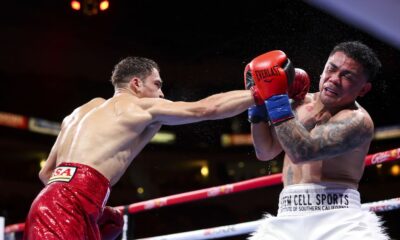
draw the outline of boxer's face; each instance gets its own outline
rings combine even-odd
[[[164,98],[164,95],[161,89],[162,87],[162,82],[161,78],[157,69],[153,69],[153,73],[141,81],[140,89],[141,93],[141,97],[158,98]]]
[[[362,65],[346,55],[342,52],[337,52],[328,58],[328,60],[321,76],[319,87],[321,100],[325,105],[342,106],[353,103],[358,96],[362,96],[370,90],[371,84],[367,80],[367,76],[364,74]]]

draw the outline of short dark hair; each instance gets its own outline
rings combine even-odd
[[[345,42],[340,43],[334,47],[330,54],[330,56],[337,52],[342,52],[359,63],[363,66],[364,72],[367,76],[368,80],[370,82],[375,78],[379,71],[381,67],[381,63],[376,55],[373,50],[364,44],[358,41],[351,41]]]
[[[127,57],[116,64],[112,73],[111,81],[114,87],[121,87],[125,84],[129,82],[132,77],[137,77],[141,79],[145,78],[151,74],[154,68],[160,71],[158,64],[154,61],[150,59],[142,57]]]

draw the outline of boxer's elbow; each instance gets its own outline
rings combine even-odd
[[[268,161],[273,159],[275,157],[271,155],[271,154],[263,152],[260,152],[256,150],[256,156],[258,160],[263,161]]]
[[[259,132],[252,129],[252,136],[253,144],[256,156],[259,160],[263,161],[267,161],[275,159],[282,151],[283,150],[279,143],[272,135],[263,133],[264,134],[255,134],[255,132]],[[262,129],[257,129],[260,130]]]
[[[269,161],[274,159],[280,154],[282,150],[274,150],[270,149],[269,151],[263,150],[264,151],[257,149],[255,146],[255,151],[257,159],[261,161]]]

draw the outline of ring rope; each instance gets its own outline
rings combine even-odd
[[[218,186],[209,188],[182,193],[154,199],[131,204],[127,206],[128,208],[128,213],[133,214],[141,211],[168,206],[203,199],[239,192],[252,189],[277,185],[282,183],[282,173],[260,177],[235,183]],[[374,165],[396,160],[400,158],[400,148],[398,148],[372,154],[366,156],[365,161],[366,166]],[[5,226],[5,233],[19,232],[24,230],[24,222]],[[118,206],[117,208],[122,212],[126,206]]]
[[[191,201],[219,196],[221,195],[235,193],[256,188],[266,187],[281,184],[282,182],[282,173],[255,178],[231,184],[223,185],[189,192],[178,194],[168,196],[145,201],[132,204],[128,206],[128,212],[132,214],[142,211],[155,208],[168,206]],[[396,160],[400,158],[400,148],[389,150],[386,151],[368,155],[365,159],[365,165],[368,166]],[[119,209],[122,210],[124,206],[120,206]]]
[[[213,239],[246,234],[254,232],[264,219],[254,221],[236,224],[216,227],[185,232],[153,237],[136,239],[139,240],[190,240]],[[391,211],[400,208],[400,197],[391,199],[368,203],[362,204],[361,208],[364,210],[379,212]],[[268,215],[264,217],[273,217],[272,215]]]

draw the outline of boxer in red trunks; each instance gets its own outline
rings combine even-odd
[[[88,239],[100,239],[100,233],[97,223],[105,203],[109,194],[109,181],[102,174],[90,167],[82,164],[66,162],[59,165],[55,170],[46,187],[33,203],[26,224],[26,229],[31,230],[25,235],[25,239],[81,239],[83,235]],[[122,220],[119,220],[119,226],[122,226]]]
[[[153,60],[137,57],[128,57],[117,64],[112,74],[112,82],[115,88],[115,95],[109,99],[96,98],[74,110],[72,114],[63,120],[60,132],[43,169],[39,172],[39,177],[46,186],[36,198],[32,204],[26,223],[24,238],[29,240],[40,239],[114,239],[120,234],[123,223],[121,214],[109,207],[104,208],[110,191],[110,187],[118,181],[133,160],[158,131],[162,125],[177,125],[209,120],[231,117],[244,111],[254,103],[252,92],[248,90],[240,90],[217,94],[195,102],[173,102],[165,99],[161,89],[162,83],[158,66]]]
[[[161,89],[162,83],[158,65],[150,59],[135,57],[128,57],[117,64],[112,74],[112,82],[115,88],[115,95],[109,99],[96,98],[74,110],[72,114],[64,119],[60,132],[43,169],[39,172],[39,177],[46,186],[33,202],[27,218],[24,238],[32,240],[37,239],[114,239],[120,234],[123,223],[121,214],[109,207],[104,207],[108,197],[110,186],[114,185],[124,173],[132,161],[163,125],[179,125],[208,120],[227,118],[241,113],[256,102],[262,101],[255,87],[250,90],[239,90],[216,94],[195,102],[173,102],[165,99]]]

